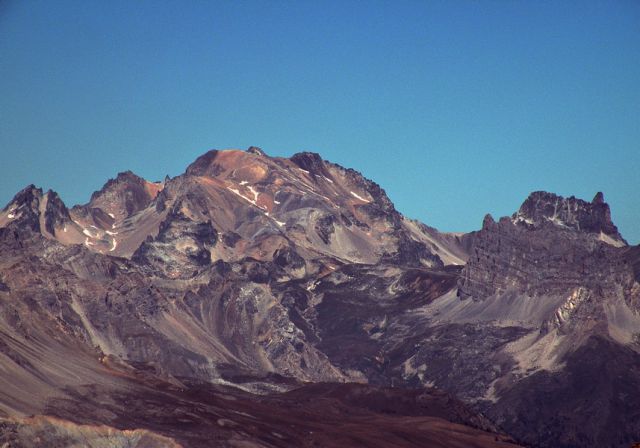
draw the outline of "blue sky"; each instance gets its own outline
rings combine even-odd
[[[0,1],[0,202],[4,203],[29,182],[58,191],[69,206],[84,201],[110,177],[127,168],[152,180],[181,173],[190,162],[210,148],[261,146],[270,155],[289,156],[304,149],[319,152],[324,158],[357,169],[383,186],[401,212],[445,231],[467,231],[479,228],[485,213],[501,216],[513,213],[532,190],[545,190],[590,200],[601,189],[624,236],[632,243],[640,243],[640,2],[611,0],[602,2],[486,1],[230,1],[226,2],[162,1],[4,1]]]

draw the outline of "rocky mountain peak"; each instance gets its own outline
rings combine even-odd
[[[43,194],[42,189],[37,187],[33,184],[30,184],[16,194],[5,209],[6,209],[12,206],[20,207],[24,205],[33,208],[37,209],[37,202],[42,198]]]
[[[103,186],[100,190],[93,192],[90,201],[93,201],[97,199],[101,196],[115,189],[120,188],[126,188],[144,184],[145,180],[128,169],[127,171],[122,172],[118,173],[114,179],[109,179]]]
[[[538,191],[530,194],[518,211],[512,217],[513,223],[538,228],[551,224],[564,229],[603,235],[622,245],[626,245],[626,241],[622,237],[612,220],[609,206],[604,200],[603,194],[598,192],[591,203],[572,196],[567,198],[554,194],[542,191]]]
[[[50,189],[46,194],[46,205],[44,211],[44,219],[45,229],[50,235],[55,236],[57,227],[63,227],[66,223],[70,223],[72,220],[68,209],[62,200],[56,192]]]
[[[597,192],[592,201],[592,204],[601,204],[605,203],[604,198],[604,196],[602,192]]]
[[[486,214],[483,220],[482,227],[482,229],[487,229],[491,226],[495,224],[495,221],[491,214]]]
[[[25,230],[30,229],[37,232],[40,226],[39,223],[40,205],[43,198],[43,190],[32,184],[19,191],[4,209],[0,215],[0,225],[5,226],[14,223],[19,223],[19,227]]]
[[[204,154],[200,156],[191,164],[187,167],[186,174],[195,176],[214,175],[216,174],[215,170],[212,170],[213,164],[220,151],[213,149],[208,151]]]
[[[260,148],[255,146],[251,146],[245,151],[248,153],[260,156],[266,156],[266,153]]]
[[[0,221],[4,224],[16,223],[23,230],[31,230],[36,232],[40,232],[49,237],[55,237],[56,227],[61,226],[71,221],[69,211],[64,203],[55,191],[49,190],[45,193],[39,188],[34,185],[29,185],[15,195],[11,202],[4,209]]]
[[[322,174],[326,171],[324,167],[324,162],[320,155],[316,153],[312,152],[301,152],[293,155],[290,160],[294,163],[299,167],[312,173],[317,174]]]
[[[150,182],[128,170],[117,174],[116,179],[111,179],[99,190],[92,194],[90,201],[84,208],[99,209],[106,214],[118,218],[125,218],[130,216],[147,207],[163,188],[164,182]]]
[[[481,231],[475,235],[471,254],[459,282],[459,296],[463,298],[471,297],[482,300],[495,294],[502,294],[510,290],[516,290],[520,293],[539,296],[551,293],[568,294],[578,285],[605,291],[607,279],[626,276],[627,268],[619,263],[619,251],[626,243],[611,220],[610,210],[601,192],[596,195],[591,203],[571,196],[567,198],[541,190],[530,194],[518,211],[509,218],[503,217],[496,223],[490,215],[485,216]]]

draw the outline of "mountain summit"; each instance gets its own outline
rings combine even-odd
[[[604,196],[601,191],[596,194],[591,203],[572,197],[566,198],[550,193],[539,191],[531,194],[522,205],[517,213],[512,216],[517,223],[539,227],[546,224],[550,224],[574,230],[597,234],[605,241],[611,244],[620,246],[627,245],[612,220],[609,206],[604,200]]]

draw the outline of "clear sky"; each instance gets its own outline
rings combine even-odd
[[[513,213],[532,190],[545,190],[590,200],[601,189],[623,234],[631,243],[640,243],[640,1],[575,1],[266,1],[36,1],[0,0],[0,201],[4,206],[18,190],[31,183],[58,191],[68,205],[82,203],[109,178],[126,168],[152,180],[181,173],[190,162],[210,148],[261,146],[270,155],[289,156],[304,149],[319,152],[324,158],[357,169],[382,185],[401,212],[445,231],[467,231],[479,228],[485,213],[501,216]]]

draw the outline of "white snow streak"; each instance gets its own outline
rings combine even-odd
[[[598,238],[599,240],[615,247],[622,247],[625,245],[622,241],[615,239],[601,231],[599,236]]]
[[[560,227],[568,227],[566,223],[564,222],[554,214],[555,215],[550,218],[548,216],[546,219],[551,222]]]
[[[534,221],[529,218],[526,218],[524,217],[518,212],[516,216],[512,221],[515,225],[516,224],[520,222],[523,222],[527,224],[532,225],[534,224]]]
[[[350,191],[350,194],[360,200],[364,202],[369,202],[369,201],[363,198],[354,192],[352,191]]]
[[[263,206],[259,206],[256,202],[260,193],[256,191],[253,187],[248,187],[251,192],[254,196],[254,199],[251,199],[245,196],[237,189],[235,189],[231,187],[226,188],[255,206],[263,210],[267,208]],[[268,212],[267,215],[268,217]]]
[[[254,196],[254,204],[257,201],[259,194],[252,186],[249,186],[248,188]]]
[[[229,187],[227,187],[227,189],[244,199],[254,205],[256,205],[256,204],[255,200],[253,200],[241,194],[239,190]]]

